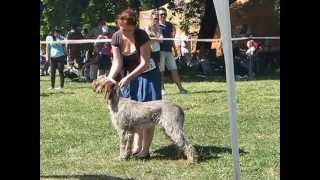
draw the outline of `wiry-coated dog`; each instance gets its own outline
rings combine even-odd
[[[181,156],[183,151],[189,162],[197,162],[197,156],[195,148],[187,141],[183,128],[184,120],[184,111],[178,106],[169,102],[163,101],[162,100],[146,102],[139,102],[131,100],[127,98],[120,97],[120,88],[114,80],[111,86],[107,81],[107,76],[99,76],[98,79],[92,82],[92,88],[97,93],[105,92],[105,98],[111,114],[112,123],[116,130],[118,131],[120,139],[120,159],[128,159],[132,154],[132,147],[134,132],[138,129],[152,126],[156,124],[163,128],[166,134],[178,147],[178,155]]]

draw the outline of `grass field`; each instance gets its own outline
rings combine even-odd
[[[161,130],[157,128],[151,148],[151,159],[144,161],[140,160],[118,161],[118,137],[111,124],[103,97],[93,93],[89,83],[81,83],[66,81],[64,92],[57,92],[53,93],[47,90],[50,84],[49,77],[41,77],[40,81],[41,89],[40,93],[41,121],[40,151],[41,159],[40,165],[41,179],[78,179],[82,180],[101,179],[145,179],[149,180],[168,179],[207,179],[228,180],[233,178],[233,168],[227,98],[227,87],[224,81],[198,81],[198,79],[185,77],[184,87],[189,90],[189,94],[179,94],[175,85],[170,83],[165,84],[168,94],[165,98],[185,108],[185,130],[190,141],[195,145],[200,157],[200,163],[189,166],[184,160],[175,160],[175,150]],[[266,179],[267,180],[280,179],[280,80],[274,79],[272,80],[240,81],[236,83],[238,121],[241,175],[241,179],[248,180]]]

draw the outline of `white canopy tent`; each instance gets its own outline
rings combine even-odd
[[[226,68],[226,78],[228,86],[228,99],[229,113],[230,123],[231,137],[232,151],[234,166],[234,180],[240,180],[240,162],[239,158],[238,137],[237,118],[236,103],[235,80],[234,75],[233,54],[231,36],[231,24],[230,19],[229,0],[213,0],[214,5],[221,34],[222,46],[223,49]]]

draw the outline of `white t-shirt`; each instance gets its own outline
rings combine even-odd
[[[153,40],[151,39],[150,43],[152,51],[152,52],[156,52],[160,51],[160,44],[159,40]],[[148,27],[146,29],[147,34],[150,36],[150,32],[151,33]],[[158,38],[162,36],[160,28],[159,29],[158,36],[160,36],[156,38]]]
[[[188,36],[184,34],[184,35],[181,36],[180,46],[181,50],[181,55],[183,56],[188,53],[189,53],[188,45],[188,41],[185,41],[191,38],[189,37],[191,36]]]

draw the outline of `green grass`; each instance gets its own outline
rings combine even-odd
[[[48,89],[50,82],[48,77],[41,77],[40,81],[41,127],[40,131],[41,179],[78,179],[82,180],[95,179],[131,178],[136,179],[216,179],[233,179],[233,168],[227,98],[227,87],[225,82],[208,81],[204,82],[195,82],[189,79],[182,85],[191,93],[186,95],[179,94],[175,85],[170,83],[165,84],[168,94],[165,98],[185,108],[185,130],[189,139],[195,146],[200,155],[200,163],[189,166],[184,160],[178,160],[174,158],[175,152],[169,141],[158,127],[151,147],[151,159],[147,161],[136,160],[122,161],[117,161],[118,151],[118,137],[111,124],[102,94],[94,94],[89,83],[81,83],[66,81],[64,92],[51,93]],[[247,180],[267,179],[266,180],[280,179],[280,140],[279,136],[280,106],[279,80],[260,80],[256,81],[240,81],[236,83],[238,122],[241,174],[241,178]]]

